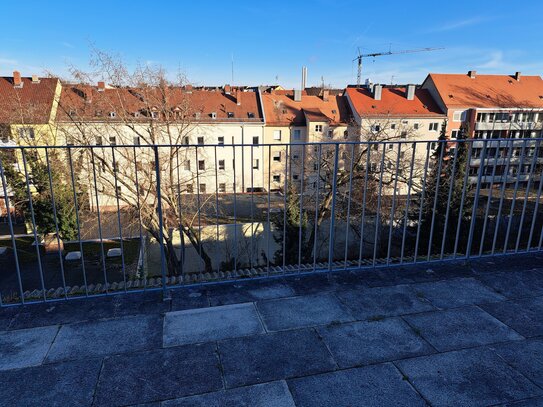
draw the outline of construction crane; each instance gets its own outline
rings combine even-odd
[[[363,54],[360,52],[360,48],[358,48],[358,55],[353,61],[357,61],[358,68],[357,75],[357,87],[360,87],[362,71],[362,59],[368,57],[373,57],[389,55],[402,54],[414,53],[419,52],[424,52],[440,50],[445,48],[424,48],[408,50],[394,51],[394,52],[390,50],[386,52],[382,52]]]

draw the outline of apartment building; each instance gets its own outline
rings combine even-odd
[[[159,171],[167,173],[181,194],[243,193],[263,189],[263,155],[264,123],[258,89],[226,86],[219,88],[168,87],[162,88],[124,88],[110,87],[101,82],[97,86],[67,85],[63,86],[57,123],[59,133],[64,136],[67,144],[82,144],[98,146],[93,149],[96,154],[93,168],[87,167],[86,175],[93,178],[95,172],[109,173],[110,182],[103,185],[99,201],[100,207],[114,207],[116,202],[115,187],[118,194],[129,193],[124,186],[113,180],[117,167],[124,172],[120,178],[134,179],[138,175],[152,180],[157,171],[155,151],[148,146],[158,145],[157,152],[162,167]]]
[[[474,71],[470,71],[466,74],[429,74],[421,86],[430,92],[438,105],[446,112],[448,118],[447,135],[454,140],[460,131],[464,131],[467,137],[478,139],[514,139],[512,148],[508,148],[512,143],[501,142],[489,143],[484,153],[481,143],[474,143],[470,171],[473,182],[478,174],[483,153],[485,166],[481,172],[481,177],[489,182],[515,182],[518,176],[522,175],[522,181],[527,181],[533,157],[534,164],[540,167],[543,149],[536,149],[536,141],[525,141],[528,139],[542,136],[543,122],[543,79],[539,76],[523,76],[519,71],[512,75],[481,75]],[[506,167],[504,158],[513,157],[514,164]]]
[[[426,141],[438,139],[444,122],[446,122],[446,115],[435,102],[428,91],[414,85],[408,85],[402,87],[377,85],[358,88],[350,87],[346,89],[346,98],[352,110],[360,141]],[[401,143],[392,143],[384,146],[375,145],[371,147],[370,158],[368,165],[370,171],[380,172],[381,161],[385,167],[384,172],[389,179],[397,170],[400,177],[396,193],[405,193],[410,179],[411,165],[415,167],[412,174],[413,178],[420,178],[424,170],[423,166],[427,157],[437,145],[431,143],[429,150],[426,144]],[[387,151],[382,151],[379,147],[383,148]]]
[[[320,89],[288,90],[281,90],[269,89],[262,93],[262,99],[266,123],[264,134],[265,143],[271,144],[268,154],[271,160],[264,170],[264,178],[270,180],[269,188],[274,191],[285,187],[285,176],[296,182],[301,181],[302,173],[307,181],[304,189],[311,188],[314,184],[319,161],[333,154],[332,147],[325,143],[337,141],[343,142],[356,140],[356,132],[353,126],[351,112],[345,98],[343,90]],[[339,166],[344,166],[346,158],[343,145],[339,160]],[[313,143],[302,148],[299,143]]]

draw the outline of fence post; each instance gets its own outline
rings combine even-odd
[[[332,184],[332,205],[330,221],[329,225],[330,229],[329,234],[329,253],[328,269],[332,270],[334,244],[335,212],[336,199],[337,187],[337,181],[338,163],[339,147],[339,143],[335,143],[335,147],[334,168]]]
[[[163,221],[163,214],[161,198],[161,187],[160,166],[159,162],[158,145],[153,145],[155,160],[156,185],[157,191],[157,206],[159,229],[159,233],[161,257],[161,280],[162,284],[163,300],[170,300],[168,289],[167,291],[166,272],[166,264],[164,244]]]

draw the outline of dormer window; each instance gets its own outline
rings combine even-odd
[[[151,113],[151,117],[154,119],[158,119],[159,115],[159,113],[155,111],[152,111]]]
[[[141,114],[140,113],[139,111],[138,111],[134,113],[134,117],[137,118],[139,118]]]
[[[249,112],[247,113],[248,117],[249,118],[254,118],[255,116],[253,112]],[[543,96],[541,97],[542,99],[543,97]]]
[[[102,110],[96,110],[95,112],[95,116],[97,117],[101,117],[103,114]]]
[[[227,112],[227,117],[230,118],[234,118],[234,113],[232,112]]]
[[[332,112],[332,114],[337,114],[337,110],[334,109],[330,112]]]
[[[111,118],[115,118],[116,116],[116,112],[112,111],[109,113],[109,117]]]
[[[69,116],[75,116],[76,114],[76,110],[70,110],[69,112]]]
[[[217,113],[215,112],[211,112],[210,116],[212,119],[216,119],[217,117]]]

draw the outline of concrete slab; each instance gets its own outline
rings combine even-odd
[[[322,325],[332,323],[345,322],[354,320],[347,309],[336,297],[331,294],[323,294],[319,295],[305,296],[263,301],[257,303],[257,308],[268,331],[275,331],[313,326]]]
[[[384,317],[395,316],[433,310],[436,308],[423,298],[419,298],[409,286],[405,285],[399,285],[397,286],[373,288],[362,290],[340,292],[337,294],[341,301],[350,309],[355,318],[359,320],[380,319]]]
[[[0,308],[0,331],[7,330],[10,325],[12,321],[19,311],[19,307],[4,307]]]
[[[473,278],[466,279],[442,280],[442,281],[418,284],[411,286],[418,295],[427,299],[433,304],[441,309],[460,307],[465,305],[469,305],[492,302],[500,301],[506,298],[500,295]]]
[[[497,354],[513,367],[522,373],[539,386],[543,388],[543,339],[537,339],[500,345],[491,347]]]
[[[117,406],[126,405],[178,398],[191,395],[217,391],[222,388],[222,382],[217,355],[215,351],[215,345],[208,344],[156,350],[108,357],[105,358],[96,391],[94,405],[101,406]]]
[[[171,290],[171,311],[184,310],[188,309],[203,308],[210,306],[206,288],[191,288],[187,287],[185,288]]]
[[[297,407],[339,407],[368,406],[427,406],[424,401],[402,377],[401,373],[391,364],[382,364],[373,366],[329,373],[308,377],[290,380],[288,382]]]
[[[58,326],[44,327],[13,331],[8,331],[0,332],[0,370],[6,370],[39,365],[43,362],[58,331]]]
[[[543,297],[535,297],[531,298],[520,299],[503,302],[480,305],[483,309],[498,319],[514,329],[522,335],[526,337],[533,337],[543,335]]]
[[[105,297],[89,298],[27,305],[17,308],[20,310],[10,325],[10,329],[17,329],[41,326],[66,324],[94,320],[144,314],[159,314],[169,310],[169,302],[163,301],[161,292],[155,292],[118,294]]]
[[[524,338],[507,326],[479,308],[474,306],[462,308],[425,313],[403,317],[416,331],[440,352],[471,347],[500,342],[523,339]]]
[[[164,321],[164,335],[163,342],[165,347],[196,343],[217,341],[218,340],[243,336],[253,335],[265,332],[263,328],[253,303],[244,303],[222,306],[171,312],[165,314]]]
[[[49,352],[46,362],[48,363],[66,360],[94,357],[159,348],[162,344],[162,318],[158,315],[142,315],[102,321],[90,321],[62,326]]]
[[[299,275],[295,275],[285,276],[284,279],[285,283],[295,291],[295,295],[308,295],[332,291],[335,289],[335,284],[331,281],[329,273],[315,273],[317,274]]]
[[[394,360],[404,358],[430,354],[436,352],[429,344],[419,336],[415,334],[409,325],[399,318],[389,318],[384,320],[346,324],[318,328],[319,333],[328,347],[334,358],[340,367],[345,368]]]
[[[218,346],[223,368],[226,387],[229,388],[319,373],[334,370],[336,365],[323,343],[313,330],[299,330],[232,339],[219,342]]]
[[[256,301],[270,299],[290,297],[295,295],[294,290],[288,285],[278,279],[268,280],[262,280],[243,282],[236,282],[232,284],[209,287],[208,293],[211,306],[215,306],[222,305]]]
[[[261,407],[296,407],[293,400],[285,380],[244,387],[223,391],[173,400],[166,401],[162,403],[162,407]]]
[[[543,407],[543,397],[534,397],[536,398],[532,398],[525,400],[500,405],[500,406],[497,407]]]
[[[506,363],[490,350],[478,348],[451,352],[421,357],[399,361],[395,363],[424,398],[433,406],[488,406],[541,395],[542,391],[521,374],[510,367]]]
[[[543,296],[543,272],[539,270],[530,270],[528,271],[504,272],[483,274],[478,277],[484,284],[492,288],[497,292],[509,298],[518,298],[538,296]]]
[[[61,363],[0,372],[0,396],[1,404],[7,406],[90,406],[93,401],[93,396],[101,365],[101,360],[95,359],[89,359],[78,361]]]

